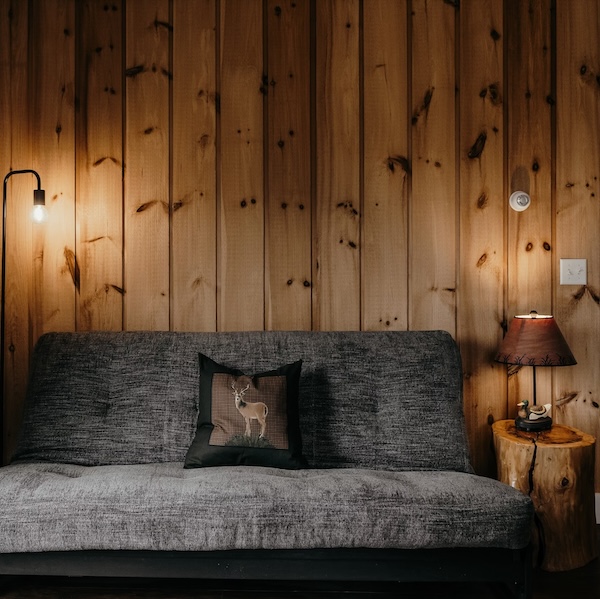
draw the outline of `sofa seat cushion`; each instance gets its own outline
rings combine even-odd
[[[416,472],[369,471],[364,469],[304,470],[284,470],[253,466],[235,466],[185,470],[180,463],[169,463],[91,467],[49,463],[18,463],[0,469],[0,553],[81,550],[214,550],[247,549],[495,547],[517,549],[528,545],[532,511],[530,499],[504,483],[466,473],[426,471]]]

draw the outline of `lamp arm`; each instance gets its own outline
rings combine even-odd
[[[24,174],[28,173],[32,174],[36,177],[37,181],[37,190],[41,189],[41,179],[39,174],[35,170],[31,169],[24,169],[22,170],[12,170],[5,176],[4,181],[4,191],[6,191],[7,183],[9,178],[14,175],[19,174]]]

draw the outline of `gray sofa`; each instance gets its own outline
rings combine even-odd
[[[112,576],[266,580],[379,581],[506,581],[518,597],[531,597],[529,542],[532,507],[530,499],[506,484],[473,474],[470,466],[463,413],[461,362],[456,344],[446,332],[268,332],[212,333],[132,332],[50,333],[41,337],[34,352],[21,438],[11,464],[0,468],[0,575]],[[208,467],[190,457],[191,448],[206,428],[199,383],[210,378],[200,367],[199,353],[226,368],[239,368],[232,377],[231,405],[237,375],[270,372],[283,365],[302,361],[296,403],[287,403],[288,430],[299,427],[295,459],[281,467],[260,464],[261,448]],[[286,378],[287,402],[293,384]]]

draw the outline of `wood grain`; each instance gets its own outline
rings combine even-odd
[[[73,167],[75,160],[75,36],[75,9],[73,0],[34,0],[31,12],[37,16],[31,23],[31,34],[38,42],[30,51],[31,89],[35,89],[30,104],[31,113],[33,154],[32,167],[44,173],[44,183],[49,220],[45,227],[38,229],[34,244],[35,255],[43,258],[36,261],[33,285],[33,308],[31,313],[34,340],[47,331],[67,331],[75,329],[75,295],[80,282],[75,253],[75,180]]]
[[[172,170],[172,234],[171,245],[172,259],[171,320],[173,330],[192,331],[216,331],[216,257],[217,253],[216,128],[217,89],[216,84],[216,0],[177,0],[173,5],[173,56],[172,111],[173,115]]]
[[[466,417],[471,445],[473,465],[478,472],[493,474],[493,462],[490,422],[506,417],[506,368],[492,361],[502,338],[506,254],[503,225],[506,207],[502,166],[504,149],[504,84],[503,53],[504,47],[502,1],[486,0],[480,2],[464,4],[460,13],[460,175],[460,254],[459,286],[461,297],[458,308],[457,334],[463,361]],[[485,142],[480,151],[473,151],[482,138]]]
[[[77,38],[76,80],[79,109],[76,113],[76,162],[77,234],[76,256],[79,267],[79,287],[77,297],[77,330],[121,330],[123,326],[123,245],[122,214],[123,210],[122,175],[123,167],[122,144],[123,94],[121,74],[122,54],[121,34],[122,8],[120,0],[112,2],[109,9],[105,0],[88,0],[76,3],[77,19],[81,33]]]
[[[316,108],[316,206],[313,222],[314,279],[316,283],[313,308],[313,327],[322,330],[358,330],[360,326],[360,254],[361,250],[360,227],[361,211],[360,188],[360,130],[359,111],[360,101],[359,78],[359,3],[355,0],[325,0],[316,4],[316,96],[318,100]]]
[[[598,366],[598,342],[600,327],[600,256],[598,238],[600,227],[600,149],[597,132],[600,128],[600,98],[597,74],[600,70],[600,6],[597,1],[577,0],[573,2],[557,2],[557,87],[556,210],[556,255],[563,258],[574,257],[587,259],[587,286],[556,286],[556,318],[578,362],[577,366],[555,369],[555,413],[559,421],[585,430],[597,438],[600,433],[600,370]],[[600,449],[596,447],[597,471],[600,464]],[[600,477],[596,475],[596,490],[600,492]]]
[[[364,167],[364,190],[362,232],[363,244],[361,249],[362,269],[361,288],[362,292],[361,325],[364,330],[405,330],[408,326],[408,210],[411,165],[409,160],[408,139],[409,135],[408,98],[403,92],[408,84],[407,2],[394,0],[379,0],[371,3],[364,13],[363,37],[364,55]]]
[[[258,0],[221,0],[220,31],[221,138],[220,207],[218,270],[218,305],[217,324],[218,330],[262,330],[264,326],[264,191],[263,170],[264,166],[263,91],[262,1]]]
[[[310,2],[306,0],[269,0],[267,7],[267,32],[268,84],[264,85],[267,101],[267,180],[268,190],[265,219],[266,328],[273,330],[310,330],[312,325],[311,230],[312,200],[311,191],[310,55]]]
[[[456,106],[455,102],[456,70],[454,55],[456,40],[456,7],[453,3],[433,2],[426,0],[413,0],[412,5],[412,95],[411,99],[412,189],[409,230],[410,240],[409,253],[409,329],[437,328],[456,334],[457,241],[456,150]]]
[[[126,7],[126,62],[125,78],[126,92],[125,115],[124,227],[125,243],[125,301],[124,328],[128,330],[142,329],[169,330],[169,235],[170,221],[169,162],[164,158],[169,156],[169,89],[171,77],[169,59],[169,38],[171,30],[168,0],[149,0],[142,2],[127,2]]]

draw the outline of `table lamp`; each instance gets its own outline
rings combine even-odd
[[[536,402],[536,367],[567,366],[577,363],[553,316],[549,315],[541,315],[534,311],[527,315],[518,315],[513,318],[507,333],[498,350],[495,361],[507,364],[522,366],[531,366],[533,370],[533,402],[530,406],[528,399],[519,403],[520,410],[515,422],[517,429],[529,431],[540,431],[550,429],[552,425],[552,420],[550,416],[551,404],[538,406]]]

